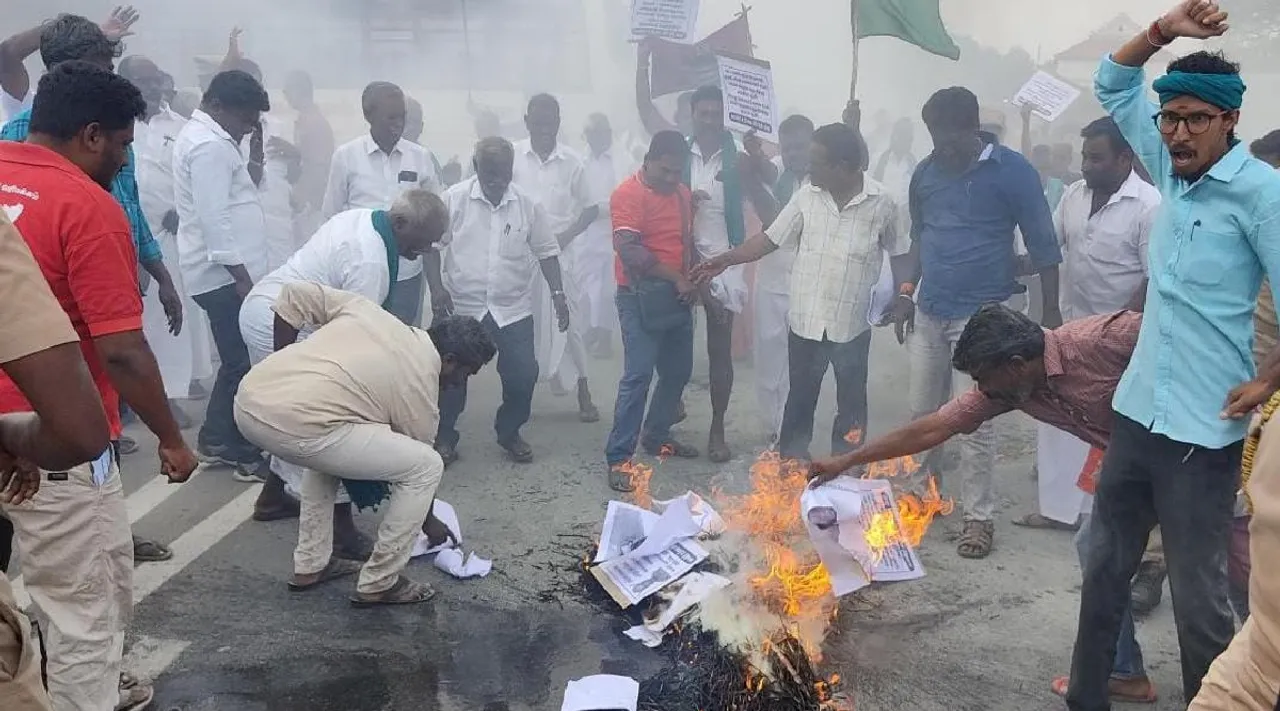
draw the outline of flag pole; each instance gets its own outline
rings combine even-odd
[[[859,0],[850,0],[850,20],[852,39],[852,50],[850,94],[849,98],[851,102],[856,100],[856,93],[859,69],[859,55],[858,8]]]

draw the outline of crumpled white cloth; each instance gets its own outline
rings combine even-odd
[[[455,539],[447,539],[445,543],[434,547],[430,545],[429,538],[426,534],[420,532],[410,557],[417,557],[435,554],[447,549],[453,548],[461,545],[463,541],[459,520],[455,509],[449,503],[436,498],[433,511],[436,518],[443,522],[453,535]]]
[[[437,553],[434,562],[435,567],[457,578],[462,579],[487,576],[492,571],[492,561],[481,558],[473,552],[465,555],[460,549],[451,548]]]

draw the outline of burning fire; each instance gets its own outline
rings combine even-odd
[[[648,509],[652,508],[653,500],[651,494],[651,479],[653,475],[653,468],[646,464],[630,460],[618,466],[619,471],[629,474],[634,490],[630,495],[631,503],[642,508]]]
[[[843,438],[846,443],[856,446],[860,446],[863,441],[863,430],[855,426],[846,433]]]

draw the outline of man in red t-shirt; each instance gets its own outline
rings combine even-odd
[[[610,204],[616,255],[617,305],[625,352],[625,370],[619,384],[613,426],[606,448],[610,487],[620,492],[634,491],[630,463],[639,441],[651,456],[664,451],[680,457],[698,457],[696,448],[672,440],[670,432],[682,393],[691,375],[693,339],[691,306],[697,299],[697,289],[688,278],[694,204],[690,192],[681,182],[689,151],[688,143],[677,131],[663,131],[654,136],[640,172],[623,182],[612,194]],[[658,380],[647,419],[644,411],[655,370]]]
[[[187,480],[197,463],[170,411],[158,367],[142,332],[142,304],[134,276],[136,256],[126,215],[106,190],[125,162],[135,119],[142,116],[146,105],[135,86],[104,69],[85,62],[65,62],[48,72],[39,83],[27,143],[0,142],[0,205],[20,231],[49,286],[79,335],[81,348],[104,405],[112,438],[120,436],[119,403],[121,396],[158,437],[161,469],[174,483]],[[118,688],[124,627],[131,613],[132,542],[121,483],[110,449],[89,467],[44,474],[39,492],[28,504],[3,506],[16,531],[26,585],[46,632],[48,687],[55,708],[80,711],[113,710],[121,700]],[[32,406],[9,378],[0,376],[0,413],[32,411]],[[127,707],[132,708],[141,690],[130,689]]]

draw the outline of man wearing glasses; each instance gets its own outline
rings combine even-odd
[[[1193,700],[1212,661],[1226,648],[1235,631],[1227,591],[1227,556],[1247,415],[1280,387],[1280,353],[1273,350],[1257,375],[1251,355],[1253,314],[1263,276],[1280,278],[1280,178],[1272,167],[1252,157],[1234,135],[1245,89],[1238,66],[1216,53],[1198,52],[1176,60],[1153,86],[1161,105],[1155,108],[1146,98],[1143,66],[1164,46],[1181,37],[1205,39],[1226,32],[1226,13],[1212,0],[1185,0],[1102,62],[1096,74],[1096,94],[1152,176],[1164,200],[1149,237],[1149,283],[1144,318],[1133,357],[1116,390],[1110,442],[1098,478],[1067,705],[1075,711],[1109,710],[1108,681],[1132,575],[1136,572],[1150,531],[1158,523],[1165,543],[1180,646],[1184,698]]]

